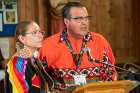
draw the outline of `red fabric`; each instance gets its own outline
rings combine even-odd
[[[73,59],[70,52],[69,51],[69,50],[65,44],[65,43],[60,42],[60,34],[61,33],[57,34],[48,38],[44,41],[43,46],[40,50],[40,59],[44,59],[44,57],[47,62],[48,66],[50,66],[54,68],[76,68],[75,63],[74,64]],[[103,37],[103,36],[100,35],[95,33],[92,33],[92,40],[91,40],[87,43],[87,47],[90,48],[92,56],[96,58],[97,59],[98,59],[102,60],[104,48],[107,52],[107,56],[108,55],[110,60],[113,65],[115,62],[114,55],[113,57],[112,51],[109,44],[108,43]],[[73,48],[76,53],[79,53],[81,48],[82,40],[75,40],[74,38],[70,37],[69,38]],[[94,63],[89,62],[87,58],[87,55],[84,53],[82,62],[80,68],[92,67],[96,65],[98,65],[98,64],[94,62]]]
[[[40,82],[39,77],[35,74],[32,78],[32,85],[36,87],[40,87]]]
[[[88,57],[86,53],[83,54],[82,61],[80,66],[77,70],[76,67],[75,62],[74,62],[71,54],[69,50],[65,44],[65,43],[60,41],[60,33],[58,33],[48,38],[44,41],[43,46],[40,50],[40,54],[39,56],[41,60],[46,60],[47,64],[48,64],[48,68],[45,70],[54,69],[50,71],[52,75],[53,79],[54,79],[59,82],[60,81],[61,83],[63,79],[64,83],[70,84],[70,82],[73,82],[73,78],[70,74],[69,72],[73,71],[72,70],[76,73],[80,73],[85,70],[85,71],[89,71],[89,75],[88,73],[86,79],[90,81],[88,82],[93,82],[89,80],[91,79],[94,80],[94,78],[98,77],[104,81],[108,79],[105,79],[111,76],[108,76],[105,70],[107,70],[102,68],[103,66],[103,64],[94,62],[89,62]],[[108,43],[104,38],[104,37],[96,33],[92,32],[91,31],[92,38],[91,40],[87,42],[87,47],[90,49],[92,57],[97,58],[95,59],[103,60],[104,51],[106,51],[106,54],[108,58],[110,63],[114,65],[115,61],[115,59],[113,55],[112,51],[109,44]],[[81,39],[78,40],[73,38],[69,36],[68,35],[68,39],[69,39],[74,50],[77,54],[80,52],[82,41]],[[94,73],[96,67],[100,68],[101,66],[100,72],[96,74],[95,71]],[[112,76],[111,77],[113,81],[115,77],[115,75],[114,71]],[[116,69],[114,68],[113,68],[114,70]],[[63,85],[64,84],[60,85],[63,86]],[[101,74],[101,78],[100,76]]]

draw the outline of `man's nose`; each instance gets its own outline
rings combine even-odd
[[[86,24],[90,21],[88,19],[84,18],[81,20],[82,25],[83,24]]]

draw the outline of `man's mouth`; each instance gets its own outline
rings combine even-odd
[[[82,27],[79,29],[84,30],[88,30],[88,28],[86,27]]]

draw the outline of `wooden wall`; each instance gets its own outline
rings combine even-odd
[[[116,58],[116,62],[118,63],[135,62],[139,62],[140,60],[139,56],[140,54],[140,43],[139,45],[140,39],[140,17],[139,19],[140,13],[140,5],[139,0],[81,0],[81,3],[86,5],[88,9],[89,13],[92,17],[90,29],[93,31],[100,33],[109,41],[112,47],[114,54]],[[48,2],[48,0],[18,0],[18,9],[19,21],[28,20],[34,20],[40,24],[41,28],[47,32],[47,36],[50,35],[50,23],[49,25],[50,19],[50,15],[49,10],[50,10]]]
[[[46,25],[47,21],[47,14],[46,9],[47,11],[45,3],[47,1],[43,0],[18,0],[18,16],[19,14],[18,18],[20,23],[20,21],[29,20],[33,20],[35,21],[40,25],[41,29],[46,31],[47,29],[47,23]]]
[[[140,61],[140,1],[138,0],[133,0],[132,5],[132,9],[133,11],[132,12],[133,16],[132,14],[133,22],[133,31],[135,35],[132,37],[134,38],[133,42],[136,49],[136,55],[139,60]],[[139,61],[139,65],[140,63]]]
[[[85,4],[87,7],[89,11],[90,15],[92,15],[93,19],[91,21],[91,31],[94,31],[100,33],[105,36],[110,43],[112,47],[114,54],[116,58],[116,62],[118,63],[135,62],[139,62],[140,60],[140,43],[139,45],[140,39],[140,17],[139,19],[140,13],[140,1],[138,0],[81,0],[81,3]]]
[[[98,3],[98,7],[99,5],[97,12],[97,26],[97,30],[105,36],[110,42],[112,46],[114,53],[116,57],[116,61],[119,62],[135,62],[133,61],[137,60],[135,47],[134,46],[133,41],[133,37],[135,37],[135,34],[132,29],[133,29],[132,22],[132,4],[131,6],[132,0],[99,0]],[[101,2],[103,3],[100,3]]]

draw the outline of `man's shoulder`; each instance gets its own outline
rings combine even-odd
[[[59,42],[60,37],[60,33],[56,33],[58,34],[55,34],[46,38],[44,41],[46,43],[55,43]]]
[[[106,45],[107,43],[108,45],[108,41],[103,35],[99,34],[101,33],[91,32],[92,38],[93,41],[97,41],[99,44],[99,42]]]
[[[101,39],[105,39],[104,36],[99,33],[93,32],[91,32],[92,37],[94,38]]]
[[[52,52],[53,53],[52,51],[58,51],[59,46],[60,48],[60,42],[59,44],[60,38],[60,33],[56,34],[55,34],[46,38],[43,42],[42,47],[40,49],[42,52],[47,51],[48,53]]]

